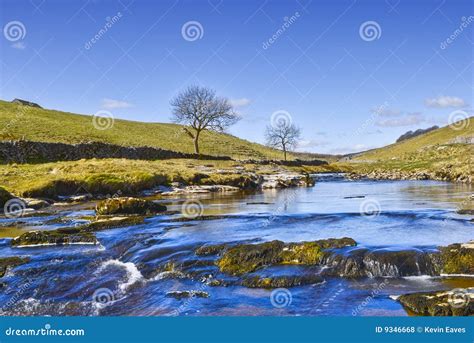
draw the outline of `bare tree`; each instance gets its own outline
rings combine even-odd
[[[300,137],[300,129],[293,124],[283,121],[274,124],[274,125],[267,126],[265,135],[266,139],[266,144],[271,147],[278,148],[282,150],[284,154],[284,160],[287,161],[287,151],[295,148]]]
[[[209,88],[198,86],[191,86],[177,95],[170,103],[172,107],[173,118],[173,122],[185,125],[190,127],[192,131],[185,127],[182,129],[193,139],[195,153],[199,155],[199,140],[201,132],[206,129],[221,132],[225,131],[228,127],[236,123],[240,118],[234,111],[232,106],[227,98],[220,97],[216,96],[215,91]]]

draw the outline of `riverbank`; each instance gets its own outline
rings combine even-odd
[[[306,177],[308,173],[338,171],[338,167],[330,165],[293,167],[271,164],[240,163],[236,161],[227,161],[184,159],[175,159],[151,161],[120,159],[90,159],[88,160],[70,161],[36,164],[20,164],[0,165],[1,186],[14,195],[20,197],[46,198],[57,199],[62,196],[89,195],[96,197],[118,194],[129,195],[140,195],[142,191],[154,189],[160,186],[170,186],[174,184],[189,185],[224,185],[237,187],[241,189],[257,189],[263,181],[262,175],[290,174]]]

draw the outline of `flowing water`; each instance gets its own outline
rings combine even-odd
[[[471,186],[431,181],[348,181],[336,175],[320,175],[314,188],[298,188],[247,193],[215,194],[161,200],[171,209],[179,210],[184,200],[200,200],[206,215],[220,215],[219,219],[208,220],[172,221],[178,216],[156,216],[137,226],[107,230],[96,233],[101,245],[83,245],[10,248],[10,237],[20,234],[22,230],[1,228],[0,256],[30,256],[31,262],[12,269],[1,279],[0,298],[3,314],[12,315],[334,315],[407,315],[401,305],[388,296],[412,292],[474,286],[474,278],[440,278],[427,276],[349,279],[336,277],[325,277],[325,282],[275,291],[264,289],[254,289],[232,284],[237,278],[221,274],[214,264],[215,256],[198,256],[193,252],[201,245],[244,242],[255,243],[277,239],[287,242],[307,241],[328,238],[351,237],[361,246],[371,249],[403,249],[407,248],[434,249],[438,246],[474,240],[472,216],[455,213],[473,192]],[[297,266],[274,266],[258,272],[262,275],[288,275],[318,273],[316,268]],[[29,223],[28,229],[53,229],[62,224],[43,224],[54,217],[25,218]],[[210,296],[177,299],[166,295],[169,291],[206,291]],[[69,226],[84,215],[91,215],[94,211],[65,209],[60,215],[70,218]],[[229,281],[229,286],[209,286],[210,275]],[[1,219],[0,224],[6,227],[9,220]]]

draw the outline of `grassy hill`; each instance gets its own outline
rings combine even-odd
[[[426,173],[437,179],[444,179],[455,180],[460,178],[464,179],[473,177],[472,168],[474,161],[474,146],[472,142],[474,138],[474,116],[449,126],[443,127],[415,137],[377,149],[372,150],[346,157],[345,160],[350,159],[350,163],[358,172],[387,171],[394,171],[404,173]]]
[[[97,130],[93,124],[93,117],[89,115],[82,115],[52,110],[34,108],[15,104],[0,100],[0,140],[23,139],[35,141],[73,143],[95,141],[126,146],[147,146],[188,153],[194,152],[192,141],[182,130],[182,126],[174,124],[137,122],[115,119],[112,127],[105,130]],[[200,141],[201,153],[209,155],[221,155],[230,156],[237,159],[282,159],[282,153],[276,150],[229,135],[208,131],[204,131]]]

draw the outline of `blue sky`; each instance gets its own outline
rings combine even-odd
[[[1,70],[0,99],[22,98],[37,102],[46,108],[93,115],[101,110],[108,110],[117,118],[141,121],[166,122],[170,120],[170,99],[180,90],[193,83],[208,86],[232,100],[243,119],[228,132],[243,138],[263,143],[265,126],[269,124],[273,112],[285,110],[303,131],[299,150],[326,153],[346,153],[386,145],[408,130],[446,124],[454,110],[472,115],[473,92],[473,42],[474,13],[472,1],[405,0],[243,1],[218,0],[190,1],[101,0],[79,1],[39,0],[1,0],[1,23],[3,30],[0,48]],[[21,22],[20,37],[6,31],[11,22]],[[197,37],[182,29],[189,21],[198,31]],[[110,27],[100,34],[109,21]]]

